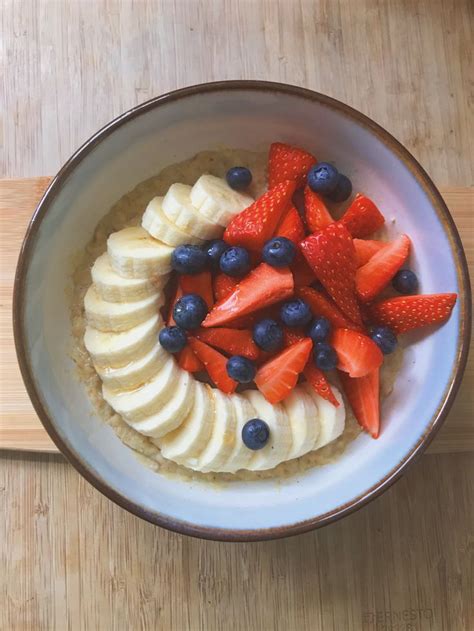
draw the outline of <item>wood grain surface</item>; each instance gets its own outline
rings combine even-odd
[[[383,496],[357,513],[328,528],[284,541],[256,544],[222,544],[189,539],[155,528],[119,509],[88,485],[59,455],[0,453],[0,630],[127,631],[155,629],[162,631],[471,631],[474,627],[473,534],[474,455],[467,453],[426,456]],[[439,186],[472,186],[474,165],[472,69],[473,5],[471,0],[2,0],[0,6],[0,176],[23,177],[54,173],[71,152],[100,126],[124,110],[164,91],[205,81],[233,78],[259,78],[303,85],[341,99],[377,120],[397,137],[417,156]],[[9,272],[1,261],[2,286]],[[1,251],[7,240],[2,228]]]

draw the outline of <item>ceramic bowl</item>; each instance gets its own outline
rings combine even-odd
[[[470,296],[467,269],[461,243],[452,219],[438,191],[415,159],[390,135],[367,117],[331,98],[300,88],[273,83],[240,81],[200,85],[161,96],[131,110],[104,127],[74,154],[50,184],[31,221],[19,260],[15,286],[14,309],[15,340],[23,378],[36,411],[57,446],[85,478],[116,503],[150,522],[183,533],[217,540],[258,540],[300,533],[331,522],[360,507],[386,489],[426,447],[443,422],[460,383],[468,349]],[[259,150],[277,139],[304,146],[350,175],[356,190],[364,190],[384,211],[391,231],[409,233],[414,243],[414,265],[424,293],[457,292],[460,296],[449,322],[430,333],[413,336],[392,394],[383,402],[383,430],[377,442],[362,433],[337,461],[284,481],[271,480],[234,483],[217,487],[171,479],[147,469],[97,416],[67,354],[71,339],[67,288],[71,282],[71,254],[87,244],[99,219],[125,193],[167,165],[191,157],[198,151],[225,146]]]

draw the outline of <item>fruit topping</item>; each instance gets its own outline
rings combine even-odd
[[[323,371],[333,370],[337,367],[338,363],[338,356],[334,348],[329,343],[325,342],[318,342],[315,346],[313,354],[314,362],[317,368]]]
[[[418,288],[418,281],[417,277],[415,273],[409,269],[402,269],[397,272],[393,278],[392,283],[393,288],[397,291],[402,294],[413,294]]]
[[[233,277],[241,277],[248,273],[251,267],[251,259],[248,251],[242,247],[230,247],[224,251],[220,259],[219,265],[222,272]]]
[[[323,316],[318,316],[320,317],[315,318],[311,325],[309,329],[309,336],[312,340],[314,344],[325,341],[330,333],[331,325],[328,319]]]
[[[356,253],[357,264],[359,268],[369,261],[375,254],[388,245],[388,243],[383,241],[375,240],[371,240],[359,239],[355,238],[353,241]]]
[[[199,359],[204,365],[210,377],[218,389],[227,394],[234,392],[238,383],[229,377],[226,370],[227,358],[212,347],[195,338],[190,338],[189,343],[192,349]]]
[[[347,200],[351,196],[352,192],[352,183],[346,175],[339,173],[338,175],[335,189],[331,192],[327,194],[327,198],[332,202],[339,203]]]
[[[280,325],[274,319],[263,319],[256,323],[253,328],[253,339],[257,346],[264,351],[271,352],[279,350],[283,345],[284,338],[283,335],[283,331]]]
[[[328,194],[334,191],[337,185],[339,172],[332,164],[325,162],[319,162],[310,169],[307,179],[308,185],[313,192],[321,194]]]
[[[315,232],[333,223],[333,219],[320,195],[316,193],[307,185],[304,190],[305,217],[307,226],[310,232]]]
[[[318,395],[328,401],[336,407],[339,407],[339,402],[334,395],[330,385],[323,372],[315,364],[310,358],[303,372],[306,379]]]
[[[201,371],[205,369],[205,367],[191,348],[190,346],[186,346],[179,354],[178,359],[178,364],[182,369],[192,373]]]
[[[177,326],[170,326],[162,329],[159,334],[159,342],[164,349],[170,353],[176,353],[181,351],[187,345],[187,337],[185,331]]]
[[[254,450],[262,449],[267,444],[270,434],[269,426],[262,419],[255,418],[246,422],[242,429],[242,440],[247,448]]]
[[[279,183],[288,180],[294,181],[298,188],[304,185],[309,170],[316,162],[316,158],[311,154],[302,149],[278,142],[270,145],[268,164],[268,172],[269,188],[273,187]]]
[[[291,205],[290,207],[283,216],[275,231],[275,236],[284,237],[296,244],[305,237],[305,229],[299,213],[295,206]]]
[[[393,332],[389,327],[374,327],[372,331],[370,336],[372,340],[376,343],[384,355],[392,354],[396,348],[398,343],[396,335]]]
[[[365,195],[358,193],[355,198],[346,211],[340,221],[348,230],[353,237],[362,238],[368,237],[383,226],[385,219],[373,201]]]
[[[404,296],[384,300],[371,306],[370,313],[373,320],[377,324],[390,327],[396,335],[402,334],[417,328],[443,322],[448,319],[457,299],[457,294],[453,293]]]
[[[180,327],[186,330],[196,329],[200,326],[207,314],[207,306],[202,297],[196,294],[187,294],[178,299],[173,310],[173,317],[176,324]]]
[[[246,357],[239,355],[233,355],[228,360],[226,366],[229,377],[239,383],[248,383],[252,382],[256,374],[256,368],[254,363]]]
[[[253,339],[251,330],[241,330],[221,327],[221,328],[200,329],[193,335],[198,339],[231,355],[241,355],[251,359],[257,359],[259,355],[259,351]]]
[[[340,373],[340,377],[343,388],[350,405],[359,424],[363,428],[374,438],[378,438],[380,430],[380,402],[379,369],[376,369],[362,377],[354,378],[345,373]]]
[[[307,325],[312,320],[312,313],[308,304],[302,298],[298,298],[284,303],[281,308],[280,313],[280,318],[285,325],[291,327],[299,327]]]
[[[214,276],[213,287],[215,300],[217,301],[221,300],[229,295],[237,285],[239,281],[234,277],[232,277],[226,274],[221,273]]]
[[[194,275],[182,275],[179,281],[183,294],[198,294],[206,303],[208,310],[212,308],[214,301],[212,282],[212,277],[210,271],[206,270]]]
[[[347,372],[352,377],[360,377],[364,376],[380,367],[383,361],[383,355],[378,345],[371,339],[367,336],[357,331],[346,329],[336,329],[331,336],[331,342],[335,349],[339,360],[337,366],[340,371]]]
[[[284,237],[276,237],[266,242],[266,243],[263,249],[262,256],[264,262],[274,267],[287,267],[292,263],[295,257],[296,251],[294,243],[290,240]]]
[[[304,299],[309,305],[314,315],[323,316],[329,321],[332,327],[337,328],[358,328],[355,324],[348,319],[339,309],[332,300],[319,291],[311,287],[302,287],[296,290],[296,295]]]
[[[196,274],[201,272],[207,268],[208,262],[207,252],[202,248],[196,245],[184,244],[185,245],[180,245],[174,249],[171,259],[171,265],[173,270],[180,274]]]
[[[247,188],[251,184],[252,178],[252,173],[248,168],[240,166],[236,166],[229,169],[226,174],[226,180],[228,184],[232,189],[237,190],[243,190]]]
[[[210,266],[213,270],[218,270],[221,256],[229,247],[229,246],[224,240],[220,239],[216,239],[211,241],[207,244],[206,251],[208,259]]]

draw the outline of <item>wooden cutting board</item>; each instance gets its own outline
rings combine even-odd
[[[43,428],[34,411],[24,388],[15,355],[11,318],[11,308],[13,281],[18,254],[27,225],[33,211],[49,181],[48,177],[25,179],[10,179],[0,180],[0,371],[0,449],[53,452],[57,449]],[[474,424],[473,420],[474,398],[474,358],[471,352],[464,380],[456,401],[444,426],[429,449],[429,453],[440,453],[474,451]],[[474,188],[442,188],[441,191],[455,219],[464,243],[472,276],[474,268]]]

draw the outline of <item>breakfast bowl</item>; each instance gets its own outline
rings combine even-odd
[[[14,331],[18,358],[26,388],[41,421],[60,451],[91,484],[119,505],[149,522],[181,533],[216,540],[243,541],[270,539],[297,534],[331,523],[357,509],[387,489],[426,448],[445,419],[461,382],[469,345],[471,300],[467,267],[459,235],[440,194],[417,161],[391,135],[365,116],[332,98],[298,87],[257,81],[229,81],[189,87],[155,98],[125,113],[100,130],[75,153],[53,179],[38,206],[27,231],[17,267],[14,296]],[[449,320],[439,327],[408,334],[409,340],[393,388],[383,402],[383,430],[376,441],[364,432],[357,435],[336,458],[287,476],[241,477],[210,482],[197,476],[170,475],[149,467],[118,438],[89,397],[87,379],[79,378],[71,349],[74,343],[71,321],[72,279],[78,257],[88,245],[100,220],[119,199],[162,170],[204,151],[228,148],[263,151],[275,140],[303,146],[350,175],[355,190],[363,190],[385,211],[388,236],[405,231],[413,242],[412,268],[417,272],[423,293],[455,292],[459,297]]]

